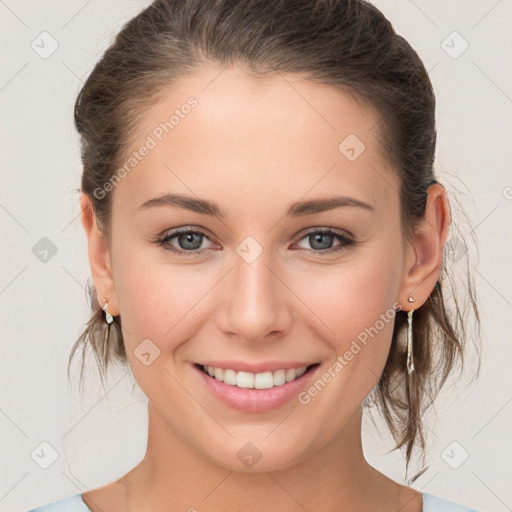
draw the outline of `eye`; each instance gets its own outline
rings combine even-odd
[[[204,232],[184,227],[169,232],[155,240],[155,243],[167,250],[181,256],[196,256],[201,255],[212,247],[203,247],[203,242],[210,239]],[[305,235],[299,241],[307,240],[311,248],[306,248],[302,247],[299,249],[322,255],[339,251],[349,248],[358,242],[343,232],[338,232],[332,229],[322,229],[314,228],[307,231]],[[335,241],[339,241],[336,245],[332,246]]]
[[[180,228],[166,234],[162,237],[157,239],[156,243],[165,249],[180,255],[189,256],[199,255],[205,252],[208,248],[202,247],[204,240],[209,238],[202,231],[192,230],[189,228]]]
[[[336,252],[347,248],[355,244],[355,240],[344,233],[338,232],[332,229],[326,229],[322,230],[315,228],[308,231],[305,236],[302,237],[300,241],[306,240],[313,249],[304,248],[308,251],[322,254]],[[338,244],[333,246],[333,244],[337,239]]]

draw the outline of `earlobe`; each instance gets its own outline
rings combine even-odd
[[[89,198],[86,194],[82,192],[80,197],[81,219],[84,230],[87,237],[89,262],[100,305],[104,305],[103,298],[107,299],[109,312],[113,315],[119,314],[117,301],[111,267],[110,255],[110,251],[105,237],[98,227],[95,215]]]
[[[437,183],[427,189],[428,195],[424,217],[417,227],[411,244],[407,252],[406,263],[399,297],[401,303],[406,304],[408,296],[415,296],[415,309],[417,309],[425,302],[432,291],[438,279],[443,259],[443,252],[450,224],[450,211],[445,189],[441,184]]]

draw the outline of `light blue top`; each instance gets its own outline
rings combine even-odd
[[[80,493],[79,493],[57,501],[26,512],[91,512],[83,500]],[[475,510],[445,499],[436,496],[428,493],[422,493],[423,501],[423,512],[478,512]]]

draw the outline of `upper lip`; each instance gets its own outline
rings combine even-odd
[[[316,362],[276,361],[267,361],[256,363],[251,363],[240,361],[225,360],[221,361],[205,361],[199,362],[196,364],[224,369],[231,369],[237,371],[243,371],[253,373],[262,373],[270,371],[271,372],[281,369],[296,369],[309,366],[318,363]]]

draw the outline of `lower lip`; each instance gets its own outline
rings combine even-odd
[[[319,365],[315,366],[298,378],[293,381],[272,388],[259,390],[260,389],[240,388],[236,386],[228,385],[210,376],[197,366],[193,365],[195,371],[197,371],[208,389],[215,397],[228,406],[235,409],[246,412],[262,412],[272,410],[282,406],[300,393],[307,383],[314,375],[319,367]]]

